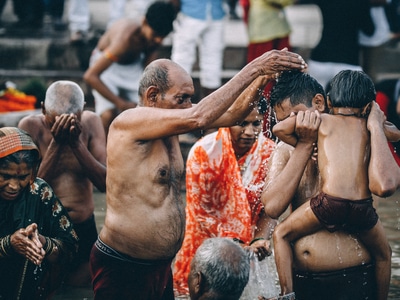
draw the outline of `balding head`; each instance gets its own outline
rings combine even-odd
[[[46,111],[53,114],[58,115],[66,113],[67,114],[71,113],[78,114],[83,111],[84,103],[84,95],[82,90],[79,85],[74,82],[70,81],[56,81],[49,86],[46,92],[46,95],[44,103],[44,107]]]
[[[145,100],[143,97],[146,91],[150,86],[154,86],[158,88],[160,94],[163,95],[172,87],[175,81],[170,75],[172,72],[176,73],[178,72],[185,75],[190,76],[181,66],[174,62],[168,59],[158,59],[153,61],[147,66],[143,72],[142,77],[139,84],[139,95],[141,100],[141,105],[145,104]]]

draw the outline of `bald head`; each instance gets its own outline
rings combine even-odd
[[[177,74],[181,74],[185,76],[190,76],[181,66],[174,62],[168,59],[158,59],[153,61],[147,66],[143,72],[142,77],[139,84],[139,95],[141,99],[141,103],[143,100],[143,96],[146,90],[151,86],[156,86],[159,90],[159,94],[163,95],[173,86],[174,82],[170,75],[172,73]]]
[[[58,115],[68,113],[66,114],[72,113],[76,114],[83,111],[84,103],[84,95],[82,90],[79,85],[74,82],[70,81],[56,81],[49,86],[46,92],[46,98],[45,96],[44,106],[47,111]]]

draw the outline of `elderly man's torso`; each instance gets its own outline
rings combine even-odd
[[[168,259],[174,257],[181,246],[183,240],[185,224],[184,204],[181,198],[180,190],[184,167],[183,160],[177,135],[160,139],[145,141],[136,141],[133,137],[132,129],[111,126],[108,138],[107,159],[107,212],[104,226],[100,234],[100,238],[111,247],[118,251],[136,258],[145,259]]]

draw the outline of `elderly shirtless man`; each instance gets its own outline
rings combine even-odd
[[[181,183],[184,172],[184,164],[179,144],[178,135],[191,131],[232,125],[250,112],[253,97],[242,97],[231,107],[234,102],[245,89],[250,84],[260,76],[275,76],[276,72],[290,68],[305,69],[305,62],[299,55],[286,51],[275,50],[266,53],[247,65],[225,85],[192,107],[191,98],[194,93],[193,81],[189,74],[177,64],[168,59],[159,59],[149,64],[145,70],[140,83],[139,92],[142,102],[140,107],[127,110],[120,114],[111,125],[108,137],[107,152],[107,208],[104,226],[92,250],[90,262],[95,299],[173,299],[171,263],[182,243],[185,231],[185,216],[184,203],[180,195]],[[248,89],[254,93],[257,89]]]
[[[318,166],[312,156],[317,135],[318,129],[310,113],[312,111],[324,112],[326,108],[325,95],[323,88],[315,79],[306,74],[295,74],[291,71],[291,75],[280,78],[271,93],[271,102],[278,121],[285,119],[292,113],[297,114],[296,133],[299,139],[295,148],[282,142],[278,144],[271,157],[264,191],[262,197],[265,210],[271,217],[276,218],[280,217],[290,205],[293,211],[303,204],[320,191],[320,180]],[[294,290],[296,294],[296,299],[304,300],[375,299],[375,288],[374,267],[370,255],[365,247],[356,236],[340,231],[331,234],[326,230],[321,230],[313,234],[304,237],[293,243],[294,279]],[[368,120],[368,129],[371,135],[371,172],[380,172],[386,176],[380,177],[381,182],[370,182],[381,186],[387,184],[398,187],[399,183],[399,169],[390,152],[383,129],[385,118],[382,112],[376,104],[372,108]]]
[[[45,101],[41,104],[43,114],[28,116],[20,121],[18,127],[28,132],[39,147],[42,157],[42,161],[37,175],[44,179],[50,184],[68,212],[79,238],[79,250],[77,258],[71,267],[71,271],[66,280],[67,285],[81,286],[90,284],[89,261],[90,251],[97,237],[97,232],[94,214],[93,183],[100,191],[105,192],[106,168],[106,140],[100,118],[93,112],[84,110],[84,93],[76,83],[69,81],[56,81],[47,88]]]

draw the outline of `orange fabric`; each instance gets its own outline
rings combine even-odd
[[[254,226],[258,220],[259,213],[263,207],[261,203],[260,198],[267,170],[267,163],[275,144],[272,140],[265,138],[262,134],[247,154],[237,161],[232,145],[229,128],[221,128],[217,132],[207,135],[196,143],[192,148],[188,156],[186,172],[186,230],[184,242],[176,257],[174,268],[174,288],[177,295],[189,295],[187,281],[191,260],[197,249],[205,239],[212,237],[234,237],[238,238],[246,243],[250,242],[253,236]],[[242,177],[240,171],[240,164],[244,170]]]
[[[12,88],[8,88],[0,93],[0,112],[7,112],[27,110],[31,110],[35,109],[36,97],[31,95],[27,95],[24,93]]]

